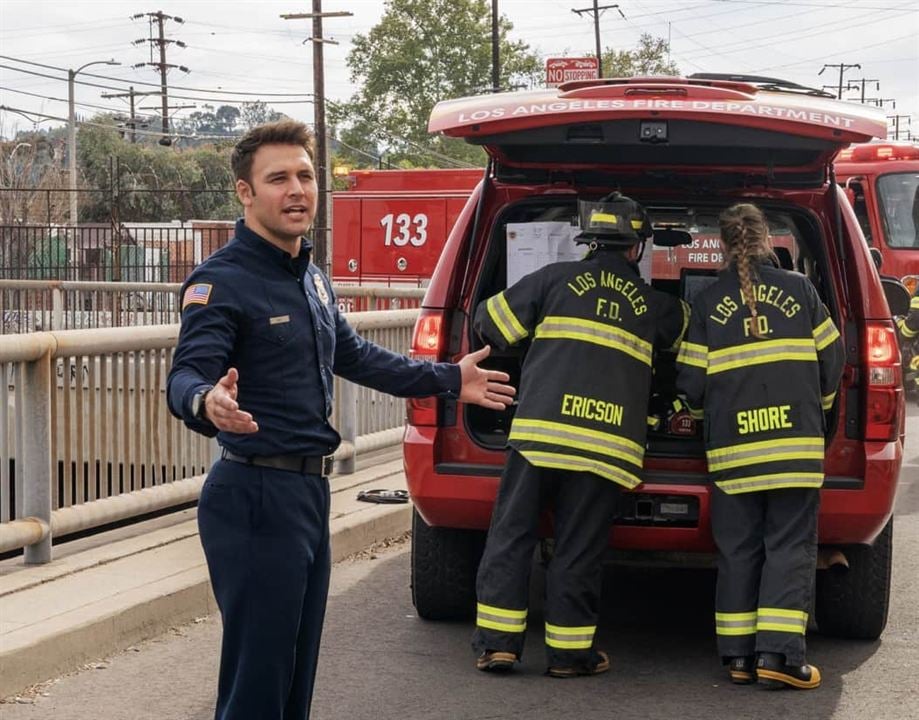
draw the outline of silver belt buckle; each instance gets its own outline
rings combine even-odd
[[[322,476],[326,477],[331,475],[333,470],[334,464],[334,455],[328,455],[322,457]]]

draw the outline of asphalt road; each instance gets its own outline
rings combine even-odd
[[[674,718],[685,720],[806,718],[810,720],[919,719],[919,408],[909,410],[907,451],[896,508],[893,588],[889,624],[880,642],[857,642],[809,635],[809,657],[823,669],[824,685],[814,692],[771,691],[728,684],[715,655],[712,625],[713,572],[707,571],[647,571],[610,569],[605,578],[606,609],[600,623],[600,646],[610,651],[613,668],[606,676],[557,681],[545,677],[540,634],[531,631],[522,669],[510,676],[492,676],[475,671],[470,646],[471,623],[428,623],[415,617],[408,589],[409,553],[405,542],[374,556],[335,565],[313,716],[319,720],[496,719],[524,718],[528,720]],[[2,720],[208,720],[212,713],[219,644],[219,620],[206,618],[37,689],[19,701],[0,705]],[[531,626],[540,628],[542,572],[534,572]]]

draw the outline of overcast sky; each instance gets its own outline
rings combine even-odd
[[[148,3],[113,0],[0,0],[0,55],[0,105],[66,118],[67,72],[18,62],[23,60],[66,69],[109,58],[122,62],[120,67],[95,66],[79,73],[78,80],[106,85],[112,89],[76,85],[77,112],[85,118],[106,107],[124,112],[127,101],[99,97],[133,83],[138,91],[142,82],[158,83],[158,74],[151,68],[131,69],[133,64],[150,60],[149,44],[132,45],[130,41],[149,36],[147,19],[131,20],[131,14],[158,11],[184,18],[184,24],[167,23],[167,36],[185,42],[188,48],[169,47],[167,61],[189,67],[190,75],[174,69],[170,76],[171,95],[211,99],[214,106],[232,99],[254,99],[258,93],[310,93],[312,89],[312,47],[302,42],[310,33],[310,20],[281,20],[281,13],[309,12],[311,0],[166,0]],[[818,75],[824,64],[861,64],[845,73],[847,82],[864,78],[881,82],[866,84],[867,97],[897,100],[885,103],[886,114],[911,116],[911,134],[919,137],[919,4],[914,0],[796,0],[768,2],[764,0],[621,0],[622,17],[613,9],[601,15],[601,40],[604,48],[631,49],[642,31],[671,40],[671,56],[682,72],[735,72],[779,77],[810,86],[838,85],[839,69],[830,67]],[[578,16],[571,9],[592,6],[592,0],[498,0],[499,9],[514,25],[512,37],[526,42],[542,57],[588,55],[594,51],[594,26],[588,15]],[[384,0],[324,0],[323,11],[352,11],[353,17],[325,19],[324,35],[341,43],[325,46],[326,92],[332,100],[345,100],[355,91],[345,62],[353,36],[367,32],[382,16]],[[0,110],[0,132],[5,138],[33,124],[20,114]],[[312,105],[302,102],[273,105],[292,117],[312,121]],[[205,104],[205,100],[170,99],[170,104]],[[141,108],[159,104],[153,96],[140,103]],[[47,74],[52,78],[26,74],[9,67]],[[91,78],[87,73],[98,73],[118,80]],[[39,128],[62,123],[47,119]],[[907,120],[901,117],[901,133],[905,133]]]

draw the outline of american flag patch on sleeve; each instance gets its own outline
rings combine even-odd
[[[188,286],[184,294],[182,306],[183,311],[189,304],[196,304],[207,305],[213,285],[205,283],[199,283]]]

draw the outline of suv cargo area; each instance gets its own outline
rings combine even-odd
[[[643,204],[663,241],[671,229],[690,234],[689,244],[648,244],[639,267],[656,288],[690,302],[721,268],[718,214],[737,201],[756,202],[766,213],[780,266],[809,276],[844,337],[847,367],[834,405],[827,415],[827,444],[819,526],[822,570],[818,575],[817,619],[822,633],[877,638],[886,623],[892,529],[891,511],[901,462],[904,413],[897,344],[884,293],[852,209],[832,179],[832,158],[840,148],[884,132],[883,118],[872,111],[832,101],[820,93],[760,78],[697,78],[647,78],[570,83],[555,89],[448,101],[434,108],[430,128],[485,147],[490,165],[452,231],[431,282],[412,343],[415,356],[451,360],[482,345],[470,327],[477,304],[505,288],[521,269],[509,266],[508,237],[526,224],[553,223],[562,228],[576,224],[577,199],[592,200],[617,190]],[[474,578],[503,465],[513,409],[497,412],[441,400],[409,400],[404,452],[408,485],[414,503],[412,585],[416,609],[425,618],[466,617],[474,606]],[[675,390],[674,353],[656,353],[643,484],[622,496],[610,541],[614,556],[649,562],[705,562],[714,549],[709,528],[709,503],[702,428],[681,406]],[[526,344],[490,356],[488,365],[507,371],[516,385]],[[547,538],[552,532],[550,511],[541,528]]]

